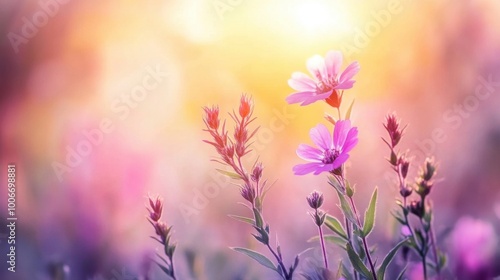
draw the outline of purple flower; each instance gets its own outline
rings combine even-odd
[[[357,74],[360,68],[358,62],[352,62],[340,75],[340,68],[342,64],[342,54],[338,51],[329,51],[325,58],[318,55],[311,57],[307,62],[307,67],[309,71],[315,79],[311,78],[305,74],[300,72],[293,73],[291,79],[288,80],[288,85],[298,92],[288,95],[286,101],[290,104],[297,103],[301,103],[302,106],[310,104],[320,100],[324,100],[333,107],[339,107],[341,102],[342,95],[337,90],[351,89],[354,84],[353,76]]]
[[[491,265],[495,255],[495,251],[498,245],[499,241],[495,232],[493,225],[487,222],[467,217],[462,217],[456,224],[451,237],[455,255],[458,259],[459,268],[456,268],[463,272],[472,273],[476,273],[481,270],[487,269]]]
[[[300,158],[311,162],[310,163],[295,165],[293,169],[295,175],[304,175],[313,172],[315,176],[323,172],[329,172],[339,168],[342,164],[346,162],[349,157],[349,151],[351,151],[358,142],[358,132],[356,127],[351,127],[351,124],[349,120],[345,120],[336,122],[333,134],[333,139],[331,134],[322,123],[311,129],[310,134],[311,138],[318,148],[315,148],[304,144],[298,145],[297,154]]]

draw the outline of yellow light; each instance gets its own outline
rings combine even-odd
[[[297,26],[307,32],[319,34],[330,32],[344,32],[348,31],[350,26],[349,19],[345,5],[344,7],[340,1],[313,1],[310,0],[306,1],[301,1],[295,5],[295,19]]]

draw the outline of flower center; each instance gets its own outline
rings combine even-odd
[[[339,152],[333,149],[329,149],[324,152],[324,157],[322,161],[325,164],[329,164],[333,163],[335,159],[339,156]]]
[[[317,85],[317,90],[322,93],[324,93],[331,90],[336,86],[338,82],[337,81],[334,77],[329,77],[325,79],[318,79],[319,81]]]

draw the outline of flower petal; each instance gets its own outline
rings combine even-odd
[[[344,90],[347,89],[351,89],[353,86],[355,82],[355,80],[349,80],[345,81],[336,85],[334,88],[335,89],[340,89]]]
[[[326,55],[325,59],[325,63],[328,76],[336,78],[338,76],[340,68],[342,64],[342,53],[339,51],[329,51]]]
[[[296,152],[299,157],[305,160],[314,161],[321,161],[323,158],[323,152],[320,150],[304,144],[300,144]]]
[[[315,94],[315,92],[307,91],[303,92],[300,92],[294,93],[290,95],[286,98],[286,101],[290,104],[298,103],[303,102],[310,99],[310,98],[314,98]]]
[[[345,143],[344,144],[342,148],[342,152],[347,153],[353,149],[358,142],[358,137],[357,139],[358,133],[357,127],[354,127],[350,129],[346,137]]]
[[[332,145],[332,140],[331,135],[326,126],[322,124],[318,124],[318,125],[310,130],[310,136],[314,143],[323,150],[327,150],[333,148]]]
[[[316,170],[313,174],[316,175],[318,175],[323,172],[328,172],[333,170],[334,169],[332,164],[325,164],[321,166],[318,166]]]
[[[324,93],[319,94],[315,93],[311,96],[305,99],[301,104],[301,106],[309,105],[310,104],[320,100],[324,100],[330,96],[332,92],[333,91],[329,91]]]
[[[344,70],[339,79],[339,83],[341,84],[347,81],[352,79],[359,71],[360,70],[360,66],[358,62],[356,61],[352,63]]]
[[[346,153],[342,153],[336,158],[332,164],[333,168],[331,169],[336,169],[338,168],[348,160],[349,156],[350,155]]]
[[[315,77],[320,80],[324,80],[327,76],[326,75],[327,73],[324,58],[318,55],[315,55],[307,60],[307,68],[311,74]]]
[[[291,79],[288,80],[288,85],[295,90],[300,91],[314,91],[316,88],[316,82],[308,76],[306,74],[299,72],[294,72],[292,75]]]
[[[293,167],[293,171],[295,175],[305,175],[309,173],[313,172],[319,167],[323,164],[320,163],[305,163],[307,164],[302,164],[296,165]]]
[[[334,129],[333,140],[334,145],[335,149],[340,150],[343,146],[344,145],[347,134],[351,127],[350,120],[343,120],[337,122]]]

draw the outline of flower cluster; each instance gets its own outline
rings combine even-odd
[[[222,174],[241,181],[240,188],[240,194],[249,203],[248,207],[252,212],[253,218],[242,217],[233,215],[230,216],[242,222],[250,223],[258,233],[252,235],[262,244],[267,247],[276,260],[277,264],[275,264],[262,254],[246,248],[232,248],[234,250],[247,255],[267,267],[275,271],[285,280],[292,279],[299,262],[299,255],[295,257],[294,264],[289,267],[285,266],[280,245],[274,248],[270,245],[270,226],[265,221],[263,215],[263,202],[268,189],[267,180],[262,180],[263,170],[263,166],[261,162],[255,162],[251,169],[250,173],[246,171],[243,162],[243,157],[251,151],[249,144],[257,129],[250,131],[248,125],[256,119],[252,118],[253,110],[253,101],[247,96],[243,95],[240,100],[240,106],[237,114],[233,111],[230,115],[235,124],[235,126],[232,139],[225,127],[225,121],[219,132],[219,110],[217,106],[209,107],[204,107],[205,114],[203,118],[206,126],[205,131],[210,133],[212,140],[203,140],[214,147],[221,158],[216,161],[230,168],[230,171],[217,169]]]
[[[166,223],[160,220],[162,216],[163,204],[163,200],[158,196],[155,198],[148,197],[149,202],[149,206],[145,206],[149,213],[147,218],[155,230],[156,237],[152,236],[152,238],[162,244],[164,252],[167,258],[166,259],[158,255],[163,263],[157,262],[160,268],[169,276],[173,279],[176,280],[174,269],[173,260],[173,256],[176,248],[176,244],[171,244],[171,234],[172,226],[169,227]]]
[[[432,225],[432,210],[431,205],[427,203],[426,199],[430,192],[434,184],[433,179],[436,174],[436,165],[433,159],[427,158],[416,179],[413,183],[407,181],[410,163],[406,155],[396,150],[396,148],[402,138],[405,127],[401,128],[400,123],[395,114],[391,114],[386,117],[384,125],[389,135],[389,139],[383,139],[389,148],[390,154],[388,161],[397,175],[399,190],[402,200],[397,202],[401,211],[394,214],[397,221],[401,224],[403,235],[409,239],[407,248],[413,249],[422,262],[422,269],[425,280],[429,274],[428,267],[433,268],[433,273],[438,277],[445,264],[445,255],[438,251]],[[420,222],[420,227],[416,228],[410,221],[409,215],[412,214],[418,218]],[[408,200],[411,196],[413,192],[418,194],[418,199],[412,199],[408,204]],[[431,261],[427,259],[428,253],[432,250],[433,259],[432,263],[428,265]]]

